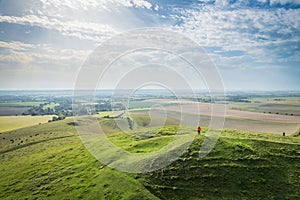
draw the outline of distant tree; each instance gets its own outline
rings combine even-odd
[[[57,120],[61,120],[65,119],[65,116],[61,115],[57,118]]]

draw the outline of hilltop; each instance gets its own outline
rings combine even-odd
[[[1,133],[0,150],[0,199],[41,199],[45,198],[56,199],[145,199],[213,199],[217,198],[232,199],[284,198],[295,199],[300,196],[300,137],[284,137],[273,134],[233,130],[224,130],[215,147],[209,155],[203,158],[199,158],[198,154],[207,130],[204,126],[202,136],[196,136],[190,147],[179,159],[163,169],[143,174],[135,174],[122,172],[112,169],[96,160],[87,150],[77,135],[74,121],[70,118],[63,120],[29,127],[7,132]],[[129,135],[117,129],[113,119],[99,119],[99,121],[109,132],[108,136],[112,142],[128,151],[135,152],[144,152],[155,151],[170,141],[176,132],[176,126],[171,123],[162,129],[158,127],[141,128],[133,131],[128,130]],[[146,133],[152,134],[152,137],[135,137]],[[195,130],[190,128],[191,133]]]

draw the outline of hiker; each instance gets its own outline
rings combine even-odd
[[[198,134],[202,133],[201,132],[201,127],[199,125],[197,128]]]
[[[285,136],[285,132],[283,132],[283,136]]]

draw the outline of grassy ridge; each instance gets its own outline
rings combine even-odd
[[[199,148],[203,139],[202,137],[197,138],[188,151],[178,160],[171,165],[161,170],[147,174],[144,185],[154,194],[162,199],[185,199],[186,195],[191,199],[203,198],[204,199],[213,199],[217,198],[232,199],[297,199],[300,194],[300,153],[299,138],[290,138],[271,135],[227,130],[223,132],[222,136],[213,150],[208,156],[202,159],[198,157]]]
[[[59,121],[21,129],[14,131],[2,133],[0,139],[0,199],[23,199],[27,198],[34,199],[77,199],[81,198],[90,199],[212,199],[220,198],[229,199],[287,198],[294,199],[300,196],[300,137],[284,137],[277,135],[243,131],[225,130],[212,152],[203,159],[199,158],[198,153],[207,131],[204,127],[203,135],[197,136],[188,150],[176,161],[164,169],[144,174],[132,174],[120,172],[104,165],[95,159],[85,148],[78,137],[72,119]],[[111,133],[108,136],[116,145],[131,152],[138,153],[155,151],[167,144],[176,132],[176,126],[169,126],[162,128],[155,128],[139,129],[126,133],[118,133],[115,122],[111,119],[101,119],[100,124]]]

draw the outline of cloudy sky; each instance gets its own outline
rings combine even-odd
[[[223,80],[225,88],[231,90],[300,90],[300,0],[192,0],[188,1],[176,0],[172,1],[168,0],[25,0],[0,0],[0,89],[54,89],[73,88],[78,71],[91,52],[100,44],[118,34],[135,29],[150,27],[159,27],[178,32],[195,41],[207,52],[217,67]]]

